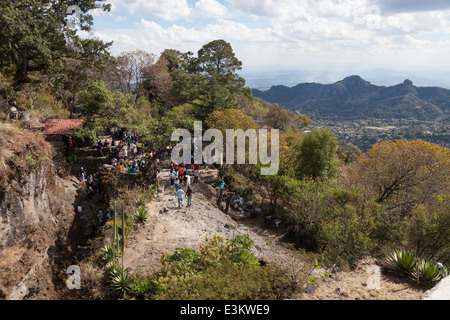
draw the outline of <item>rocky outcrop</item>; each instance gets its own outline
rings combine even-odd
[[[11,147],[15,154],[14,162],[9,163],[8,172],[3,172],[7,178],[0,190],[0,299],[50,299],[55,297],[55,268],[60,268],[55,248],[67,242],[67,238],[75,216],[73,202],[76,195],[76,185],[69,180],[64,180],[55,174],[55,168],[51,160],[52,156],[52,146],[46,142],[41,135],[31,132],[24,132],[21,136],[13,139],[15,143]]]
[[[450,300],[450,276],[447,276],[447,277],[441,280],[436,286],[429,290],[425,292],[423,296],[422,295],[422,300]]]

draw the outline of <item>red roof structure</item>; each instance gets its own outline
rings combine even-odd
[[[43,133],[49,135],[69,135],[73,133],[70,129],[78,128],[82,126],[84,122],[84,119],[50,119],[46,121],[45,126]]]

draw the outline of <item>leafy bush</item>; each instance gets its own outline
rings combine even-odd
[[[78,158],[78,156],[74,153],[72,153],[67,156],[67,161],[70,162],[76,162]]]
[[[127,297],[132,298],[142,299],[149,298],[159,290],[159,287],[155,282],[138,279],[134,279],[130,284],[129,286],[129,290],[127,293]]]
[[[356,220],[349,219],[342,221],[322,222],[321,242],[326,243],[326,251],[323,252],[322,257],[324,261],[329,264],[337,264],[341,266],[347,266],[352,267],[361,259],[368,254],[371,243],[367,235],[364,233],[362,225]]]
[[[153,296],[154,299],[197,300],[267,300],[282,299],[291,296],[299,289],[285,271],[273,265],[269,264],[263,267],[251,269],[251,271],[242,269],[234,263],[227,261],[219,265],[206,268],[202,273],[187,279],[176,279],[172,278],[163,284],[162,289]]]
[[[155,299],[274,299],[286,297],[298,288],[287,272],[269,264],[264,266],[260,266],[257,258],[250,253],[254,242],[246,235],[238,235],[226,241],[223,237],[217,236],[206,238],[207,242],[200,245],[200,251],[184,248],[179,248],[172,254],[165,253],[161,259],[163,267],[155,276],[155,282],[158,286],[158,291],[151,297]]]

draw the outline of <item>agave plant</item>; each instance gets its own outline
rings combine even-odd
[[[134,214],[137,219],[142,223],[144,223],[148,221],[149,217],[147,209],[146,210],[145,206],[140,206],[138,210]]]
[[[389,254],[386,260],[386,267],[391,270],[402,276],[411,277],[417,264],[418,260],[416,254],[405,249],[401,249],[399,250],[395,250]]]
[[[139,206],[145,206],[146,202],[147,202],[146,195],[144,194],[142,195],[138,198],[136,200],[136,204]]]
[[[106,266],[110,278],[113,279],[117,276],[121,274],[122,274],[122,267],[115,261],[110,261]]]
[[[413,271],[413,274],[415,278],[419,277],[420,280],[425,283],[432,283],[436,282],[440,280],[445,276],[445,272],[441,271],[438,266],[434,263],[425,260],[421,260],[419,266],[418,271],[417,268]]]
[[[114,249],[113,245],[107,245],[102,248],[102,254],[100,258],[101,262],[106,265],[107,264],[113,259],[114,253]]]

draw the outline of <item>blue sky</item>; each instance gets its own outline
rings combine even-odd
[[[141,49],[159,56],[164,49],[176,49],[183,52],[190,51],[197,53],[201,46],[215,39],[224,39],[231,44],[236,55],[243,63],[242,74],[247,81],[247,85],[260,88],[278,84],[293,85],[302,82],[332,83],[350,75],[358,74],[370,82],[380,85],[390,85],[402,82],[406,78],[410,79],[417,85],[437,85],[450,88],[450,0],[425,1],[413,0],[288,0],[281,1],[264,0],[107,0],[113,6],[110,13],[94,12],[94,30],[90,36],[114,42],[110,52],[118,56],[121,52]]]

